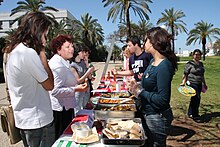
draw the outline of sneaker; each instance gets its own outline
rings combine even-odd
[[[192,115],[188,115],[189,118],[193,119],[193,116]]]

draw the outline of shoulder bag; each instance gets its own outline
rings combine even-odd
[[[6,75],[6,70],[7,56],[8,56],[5,52],[4,54],[3,67],[4,75],[6,86],[6,90],[7,98],[9,102],[9,105],[7,106],[2,106],[1,109],[1,124],[3,132],[7,132],[7,134],[9,138],[11,144],[14,144],[20,141],[21,139],[20,131],[17,127],[16,129],[15,123],[13,111],[11,104],[10,98],[8,90],[8,87]]]

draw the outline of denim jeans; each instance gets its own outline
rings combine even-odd
[[[199,115],[199,109],[201,98],[201,94],[202,84],[196,84],[190,83],[190,86],[195,89],[196,93],[196,95],[191,97],[191,98],[188,110],[188,116],[192,115],[192,117],[198,117]]]
[[[25,147],[51,147],[55,141],[55,132],[54,123],[52,122],[44,127],[37,129],[25,129],[20,130],[21,135],[24,146]]]
[[[144,116],[146,123],[146,125],[143,125],[145,130],[145,132],[148,138],[148,142],[147,142],[146,146],[161,147],[166,147],[166,141],[167,135],[169,131],[171,124],[171,123],[173,119],[173,114],[171,109],[170,108],[160,113],[152,115],[146,115]]]

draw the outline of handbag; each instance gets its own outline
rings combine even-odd
[[[3,132],[7,132],[7,134],[12,145],[13,144],[14,144],[20,141],[21,139],[20,131],[19,129],[15,127],[15,122],[14,117],[13,110],[11,105],[7,106],[2,106],[1,109],[1,124]]]
[[[10,105],[6,106],[2,106],[1,109],[1,125],[3,132],[7,132],[7,134],[12,145],[13,144],[14,144],[20,141],[21,139],[20,131],[17,127],[16,129],[15,123],[13,111],[11,104],[10,97],[8,90],[7,80],[6,75],[6,67],[7,59],[7,55],[5,52],[4,57],[3,66],[4,76],[6,84],[6,90],[7,98],[9,102]]]
[[[206,92],[208,89],[208,87],[204,84],[202,84],[202,88],[201,92],[206,93]]]

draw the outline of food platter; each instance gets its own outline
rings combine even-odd
[[[121,104],[120,106],[112,107],[112,105],[108,106],[106,105],[107,106],[100,105],[96,105],[94,109],[94,115],[95,119],[104,120],[110,118],[134,118],[135,116],[135,112],[137,111],[136,108],[135,104]]]
[[[192,87],[191,87],[187,85],[183,86],[178,87],[178,91],[185,96],[192,97],[190,96],[195,96],[196,94],[195,88],[194,90]]]
[[[147,138],[145,135],[144,130],[142,126],[141,119],[139,118],[129,118],[131,119],[125,118],[110,118],[105,121],[103,132],[101,139],[102,140],[104,144],[111,145],[137,145],[141,146],[144,145],[145,141]]]
[[[126,104],[134,104],[135,103],[133,99],[125,98],[105,98],[101,97],[103,98],[99,98],[99,100],[97,104],[98,105],[106,107],[112,107],[116,105],[122,105],[119,103]]]
[[[107,98],[126,98],[130,97],[130,93],[126,92],[104,92],[100,93],[100,96]]]

